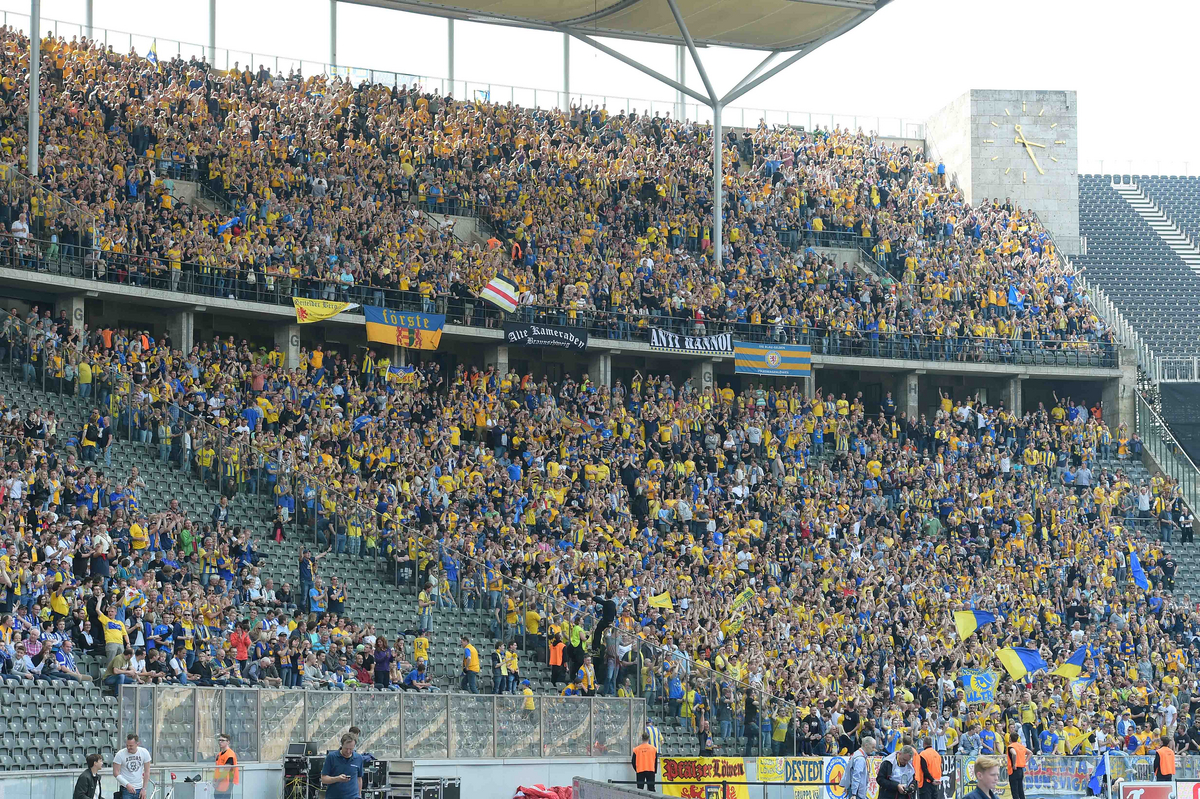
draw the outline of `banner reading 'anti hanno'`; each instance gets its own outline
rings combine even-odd
[[[650,347],[654,350],[684,353],[701,354],[727,355],[733,352],[732,336],[728,333],[704,336],[691,336],[675,334],[659,328],[651,328]]]

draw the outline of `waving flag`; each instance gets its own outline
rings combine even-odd
[[[961,674],[961,680],[964,688],[965,700],[968,704],[981,703],[990,703],[995,701],[995,690],[999,676],[997,672],[975,669],[968,669]]]
[[[155,66],[156,70],[159,70],[160,66],[157,51],[157,44],[156,39],[154,39],[147,54],[147,60]]]
[[[357,432],[365,428],[373,422],[373,418],[369,415],[364,414],[355,419],[352,425],[352,432]]]
[[[516,312],[518,292],[515,282],[504,276],[497,274],[485,287],[480,294],[481,298],[489,301],[508,312]]]
[[[656,595],[649,596],[648,603],[651,608],[652,607],[667,610],[673,610],[673,603],[669,592],[664,591],[663,593]]]
[[[1051,672],[1052,675],[1065,677],[1072,680],[1078,678],[1081,673],[1087,654],[1088,648],[1085,646],[1081,646],[1064,662]]]
[[[999,619],[995,614],[983,611],[972,611],[958,611],[954,613],[954,621],[959,638],[964,640],[985,624],[995,622]]]
[[[1048,664],[1036,649],[1021,647],[1006,647],[995,652],[997,657],[1014,680],[1018,680],[1027,675],[1048,668]]]
[[[1072,694],[1078,701],[1087,687],[1095,681],[1096,677],[1085,677],[1077,679],[1071,681],[1070,686]]]
[[[1106,760],[1105,752],[1097,758],[1097,762],[1092,775],[1088,782],[1088,786],[1093,796],[1100,796],[1104,779],[1107,775]]]
[[[1131,552],[1130,556],[1131,574],[1134,582],[1141,590],[1149,590],[1150,586],[1148,579],[1136,552]]]

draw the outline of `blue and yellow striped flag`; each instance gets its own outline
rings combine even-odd
[[[1013,679],[1018,680],[1031,673],[1048,668],[1048,665],[1036,649],[1021,647],[1006,647],[995,651],[995,654]]]
[[[811,374],[811,348],[806,345],[797,345],[766,343],[752,343],[734,341],[735,372],[741,374],[754,374],[772,376],[788,376],[803,377]]]
[[[993,613],[982,611],[967,610],[969,611],[955,611],[954,616],[954,621],[959,638],[964,640],[984,625],[997,621],[997,616]]]
[[[1081,646],[1065,661],[1051,672],[1052,675],[1065,677],[1072,680],[1076,679],[1081,674],[1087,653],[1087,646]]]

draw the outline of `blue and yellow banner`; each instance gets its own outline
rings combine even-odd
[[[802,377],[811,374],[811,348],[806,345],[791,345],[785,344],[740,342],[734,341],[735,373],[774,376]]]
[[[995,701],[995,691],[999,676],[996,672],[976,669],[968,669],[961,674],[961,680],[963,685],[965,701],[969,704],[982,703],[990,703]]]
[[[364,306],[364,312],[366,321],[367,337],[369,341],[395,345],[411,349],[434,350],[438,348],[445,322],[445,315],[398,311],[374,306]]]

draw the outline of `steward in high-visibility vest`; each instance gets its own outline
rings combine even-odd
[[[1024,784],[1024,770],[1028,760],[1029,750],[1020,742],[1018,733],[1010,733],[1008,745],[1006,751],[1009,777],[1010,793],[1011,799],[1025,799]]]
[[[649,733],[643,733],[641,737],[642,742],[633,751],[631,760],[636,776],[637,788],[655,792],[655,778],[657,770],[657,749],[649,743]]]
[[[933,746],[931,740],[926,739],[924,749],[914,757],[914,764],[915,780],[918,788],[917,799],[940,799],[939,791],[942,774],[942,757]]]
[[[1161,740],[1162,746],[1155,751],[1154,769],[1156,781],[1164,781],[1169,782],[1173,780],[1175,773],[1175,754],[1170,745],[1170,738],[1164,735]]]
[[[214,791],[217,799],[226,799],[231,795],[233,788],[239,784],[239,773],[237,757],[235,753],[229,746],[230,740],[227,735],[221,734],[218,738],[219,751],[216,760],[217,767],[214,771]]]

